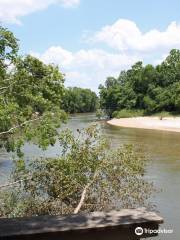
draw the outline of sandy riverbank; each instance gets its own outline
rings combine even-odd
[[[180,132],[180,117],[166,117],[161,120],[160,119],[159,117],[136,117],[132,118],[124,118],[118,119],[114,118],[114,119],[108,121],[107,123],[111,125],[123,127],[134,128],[148,129],[157,130],[169,131],[176,132]]]

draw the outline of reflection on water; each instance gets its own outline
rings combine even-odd
[[[114,148],[123,144],[133,144],[144,153],[147,155],[149,159],[146,176],[150,181],[154,181],[155,185],[162,191],[154,196],[153,201],[156,205],[158,210],[165,220],[165,224],[164,227],[174,230],[174,233],[169,235],[162,234],[156,239],[160,239],[167,240],[165,239],[177,240],[180,235],[179,220],[180,222],[180,209],[179,205],[180,199],[180,135],[179,133],[151,130],[138,129],[114,127],[109,125],[104,122],[101,122],[102,131],[104,135],[110,139]],[[70,128],[73,130],[83,128],[95,121],[95,116],[92,114],[77,114],[72,116],[66,127]],[[58,155],[59,150],[57,145],[50,147],[47,151],[43,152],[38,148],[32,145],[28,144],[25,147],[26,157],[39,156],[54,156]],[[0,152],[0,176],[1,180],[2,173],[7,175],[10,168],[10,157],[4,152]]]

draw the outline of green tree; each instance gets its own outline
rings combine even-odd
[[[8,30],[1,27],[0,30],[0,107],[0,147],[4,148],[8,151],[17,151],[18,156],[22,156],[21,147],[25,141],[32,141],[44,149],[50,144],[54,144],[57,133],[57,129],[60,125],[60,122],[65,120],[66,116],[61,106],[62,104],[62,99],[64,92],[64,75],[58,71],[58,67],[51,65],[46,65],[39,60],[31,56],[21,57],[17,56],[18,46],[16,38]]]
[[[66,112],[73,113],[79,113],[92,112],[96,111],[98,104],[98,98],[95,92],[91,91],[90,89],[86,89],[75,87],[71,87],[66,89],[63,99],[63,108]]]
[[[59,142],[60,156],[56,158],[38,159],[27,162],[20,160],[16,162],[11,181],[10,190],[2,190],[0,196],[0,217],[6,217],[29,216],[47,214],[64,214],[75,213],[82,211],[106,210],[124,208],[129,208],[148,205],[149,198],[153,190],[152,184],[147,182],[143,177],[145,164],[145,160],[143,156],[133,150],[132,146],[125,146],[114,150],[110,150],[110,143],[100,135],[100,130],[95,126],[91,126],[86,129],[77,131],[75,135],[68,129],[62,132],[59,137]]]
[[[96,116],[98,119],[99,120],[105,117],[106,116],[105,112],[101,109],[97,109],[96,114]]]
[[[144,67],[142,62],[138,62],[134,64],[131,68],[126,71],[121,72],[117,79],[112,77],[108,78],[105,83],[104,86],[100,85],[100,100],[101,108],[105,109],[109,114],[110,117],[112,117],[114,112],[118,117],[118,111],[122,111],[123,109],[136,111],[139,110],[143,110],[145,113],[150,114],[163,111],[174,112],[179,112],[179,97],[180,71],[180,50],[173,49],[168,56],[162,63],[155,67],[149,64]]]
[[[103,110],[105,110],[106,114],[111,118],[112,117],[112,113],[117,109],[118,102],[118,98],[119,88],[118,81],[116,79],[112,77],[108,77],[105,82],[105,86],[100,85],[99,87],[100,93],[100,105]]]
[[[14,36],[12,32],[8,31],[8,29],[4,28],[1,25],[0,27],[0,81],[2,81],[5,77],[7,68],[10,64],[14,63],[15,59],[16,59],[18,50],[18,44],[17,40]]]

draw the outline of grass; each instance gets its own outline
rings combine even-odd
[[[121,109],[123,110],[113,112],[113,118],[129,118],[133,117],[144,116],[144,111],[142,110],[133,110]]]
[[[160,121],[161,120],[166,117],[170,117],[174,115],[173,114],[169,112],[164,111],[160,112],[159,112],[152,115],[155,116],[159,117]]]
[[[146,114],[145,111],[141,110],[135,110],[121,109],[123,110],[113,112],[113,113],[112,117],[115,118],[128,118],[144,116],[155,116],[160,118],[160,120],[161,120],[166,117],[180,117],[180,113],[174,112],[161,111],[161,112],[150,114]]]

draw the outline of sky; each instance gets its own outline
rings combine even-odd
[[[108,76],[112,76],[117,77],[121,71],[127,69],[137,61],[141,61],[155,65],[164,60],[172,48],[180,48],[180,2],[177,0],[153,0],[149,1],[145,0],[128,0],[124,1],[120,0],[0,0],[0,24],[12,31],[19,40],[20,48],[20,54],[31,54],[46,63],[53,63],[59,66],[60,69],[66,76],[65,86],[76,86],[86,88],[90,88],[97,92],[99,84],[103,84]]]

